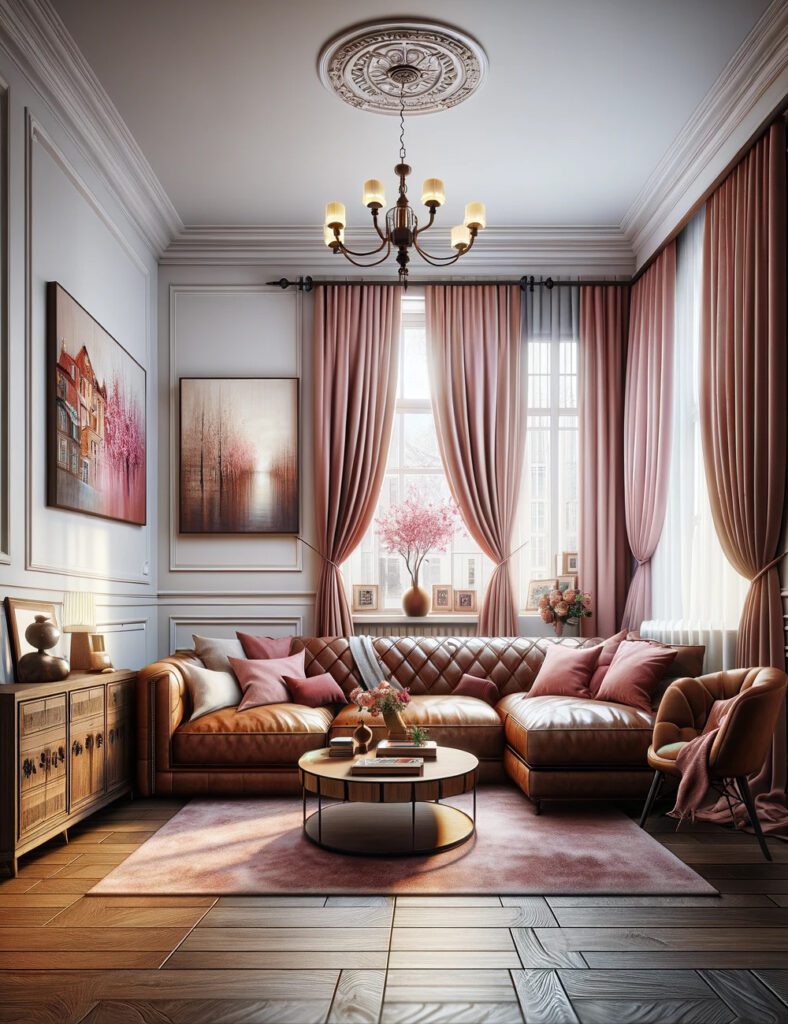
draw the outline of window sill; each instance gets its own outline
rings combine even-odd
[[[400,623],[407,624],[417,624],[423,622],[457,623],[464,624],[476,622],[478,618],[477,614],[437,613],[430,613],[426,616],[411,617],[395,612],[380,612],[378,613],[353,613],[352,618],[354,623],[376,623],[380,622],[394,624]]]

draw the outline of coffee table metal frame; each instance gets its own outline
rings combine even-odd
[[[420,776],[389,776],[383,779],[372,776],[351,776],[341,779],[331,778],[331,783],[342,782],[343,794],[340,799],[323,793],[321,783],[325,777],[318,772],[310,771],[299,762],[299,771],[302,790],[302,829],[307,838],[322,848],[353,855],[365,856],[376,855],[387,856],[442,852],[459,846],[475,835],[476,823],[478,772],[478,760],[474,758],[476,763],[474,768],[448,776],[431,779]],[[410,849],[385,852],[354,850],[323,842],[323,800],[332,800],[335,807],[351,803],[369,804],[374,807],[381,806],[394,807],[408,802],[411,807],[411,840]],[[445,845],[424,849],[416,849],[417,811],[419,805],[438,806],[456,816],[462,816],[468,823],[468,828],[455,840]],[[473,781],[470,791],[472,795],[472,815],[451,805],[442,804],[444,780],[473,773]],[[368,800],[350,801],[349,786],[353,782],[379,788],[377,801]],[[385,786],[395,785],[410,785],[411,792],[409,801],[385,801]],[[304,781],[307,774],[317,781],[317,810],[307,815],[307,799],[308,791]],[[417,800],[418,786],[430,783],[437,784],[439,793],[436,799],[431,801]],[[316,836],[308,831],[307,824],[317,818]],[[340,760],[350,768],[353,759]]]

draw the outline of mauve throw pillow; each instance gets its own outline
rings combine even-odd
[[[237,707],[242,698],[242,691],[235,676],[229,671],[212,670],[194,662],[182,661],[180,666],[191,700],[193,711],[188,721],[192,721],[206,714],[228,707]]]
[[[620,632],[603,641],[599,660],[589,683],[589,689],[592,695],[595,696],[612,662],[614,656],[620,645],[627,637],[627,630],[621,630]]]
[[[599,700],[628,705],[648,712],[652,711],[652,702],[660,681],[676,656],[677,650],[666,647],[659,647],[647,642],[626,640],[621,643],[595,697]]]
[[[290,693],[284,681],[285,676],[304,677],[305,673],[304,664],[305,652],[301,651],[290,657],[275,659],[240,659],[230,658],[230,663],[239,680],[243,693],[243,698],[238,707],[239,711],[258,706],[277,703],[291,702]]]
[[[294,703],[310,707],[318,707],[339,704],[348,704],[347,698],[339,685],[330,673],[325,673],[305,678],[297,678],[289,676],[284,677],[285,682]]]
[[[560,644],[550,644],[547,648],[543,663],[529,692],[527,697],[548,696],[566,696],[584,698],[591,698],[589,684],[601,654],[602,645],[589,648],[578,648]]]
[[[473,697],[484,701],[494,707],[500,698],[500,694],[496,685],[489,680],[465,673],[462,677],[459,684],[453,691],[453,695]]]
[[[193,640],[195,647],[195,652],[206,668],[217,671],[231,671],[229,657],[244,659],[244,652],[239,640],[230,638],[212,638],[193,635]]]
[[[243,649],[245,656],[250,659],[276,659],[289,657],[292,637],[270,637],[251,635],[237,631],[236,635]]]

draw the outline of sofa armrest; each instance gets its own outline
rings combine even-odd
[[[162,788],[157,785],[157,776],[161,779],[161,773],[169,774],[171,767],[171,738],[187,713],[188,694],[184,677],[180,667],[183,660],[173,656],[149,665],[139,671],[137,679],[137,784],[140,795],[151,796]]]

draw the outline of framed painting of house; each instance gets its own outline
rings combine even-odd
[[[179,514],[181,534],[297,534],[299,530],[300,492],[299,465],[299,378],[180,378],[180,481]]]
[[[146,523],[146,374],[144,369],[58,282],[47,283],[47,502],[48,506],[139,525]]]

